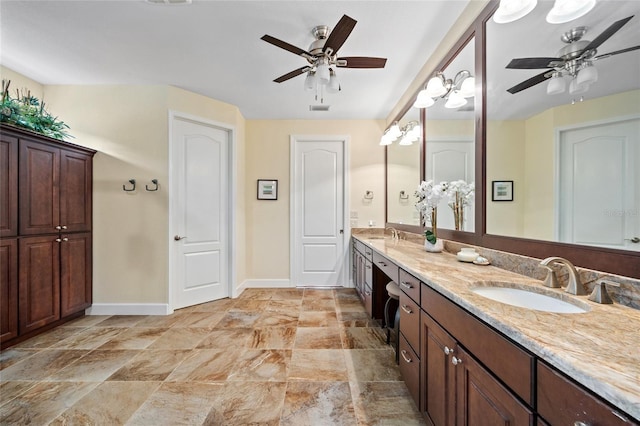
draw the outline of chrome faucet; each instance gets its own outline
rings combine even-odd
[[[388,227],[384,229],[386,230],[390,230],[391,232],[392,239],[395,241],[399,240],[399,231],[392,227]]]
[[[574,295],[586,295],[587,293],[582,284],[578,273],[573,264],[569,261],[560,257],[548,257],[540,262],[540,265],[548,269],[549,272],[544,282],[544,285],[555,288],[560,287],[554,270],[548,266],[554,263],[560,263],[567,267],[569,274],[569,280],[565,291]]]

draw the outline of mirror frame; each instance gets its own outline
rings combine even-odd
[[[576,266],[633,278],[640,278],[640,252],[586,246],[557,242],[487,234],[485,217],[487,208],[486,191],[486,124],[486,23],[492,16],[499,4],[499,0],[491,0],[449,52],[433,71],[444,69],[455,57],[471,38],[475,36],[475,66],[476,80],[475,117],[476,167],[475,171],[476,185],[475,232],[468,232],[442,229],[438,229],[438,234],[444,239],[536,258],[544,258],[550,256],[559,256],[568,259]],[[422,130],[422,142],[420,151],[421,161],[421,181],[425,176],[425,109],[419,114]],[[422,226],[412,226],[386,222],[384,226],[391,226],[397,229],[420,234],[426,229]],[[395,120],[399,120],[412,106],[413,99],[417,96],[417,91],[410,102],[397,114]],[[385,147],[385,195],[387,188],[386,176],[387,170],[387,152]],[[387,217],[386,198],[385,200],[385,218]]]

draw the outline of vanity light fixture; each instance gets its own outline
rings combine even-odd
[[[466,98],[470,98],[475,96],[475,79],[468,70],[462,70],[456,74],[453,79],[446,79],[443,73],[439,72],[427,82],[426,87],[418,93],[416,100],[413,105],[416,108],[427,108],[433,105],[437,99],[441,98],[446,99],[445,108],[455,109],[467,104]]]
[[[411,121],[404,126],[401,129],[396,121],[385,132],[381,138],[380,144],[381,146],[390,145],[397,141],[399,145],[408,146],[421,139],[421,127],[417,121]]]
[[[554,6],[547,15],[546,20],[548,23],[555,24],[565,23],[583,16],[587,13],[592,10],[596,3],[596,0],[555,0]],[[537,0],[500,0],[499,6],[493,16],[493,21],[500,24],[513,22],[525,16],[533,10],[537,4]]]

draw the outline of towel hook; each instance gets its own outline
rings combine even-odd
[[[155,185],[155,187],[150,189],[148,185],[145,185],[145,189],[150,192],[157,191],[159,187],[158,184],[158,180],[154,178],[150,181]]]
[[[135,191],[136,187],[136,183],[135,179],[129,179],[129,181],[128,181],[132,186],[132,188],[127,190],[126,185],[123,185],[123,190],[127,192],[130,192]]]
[[[410,197],[409,196],[404,190],[401,190],[400,193],[400,199],[405,200],[406,200]]]
[[[365,193],[364,199],[373,199],[374,195],[373,196],[373,191],[367,190]]]

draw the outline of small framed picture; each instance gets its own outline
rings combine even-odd
[[[492,201],[513,201],[513,181],[492,181]]]
[[[259,179],[257,182],[257,199],[262,200],[277,200],[277,190],[278,180]]]

